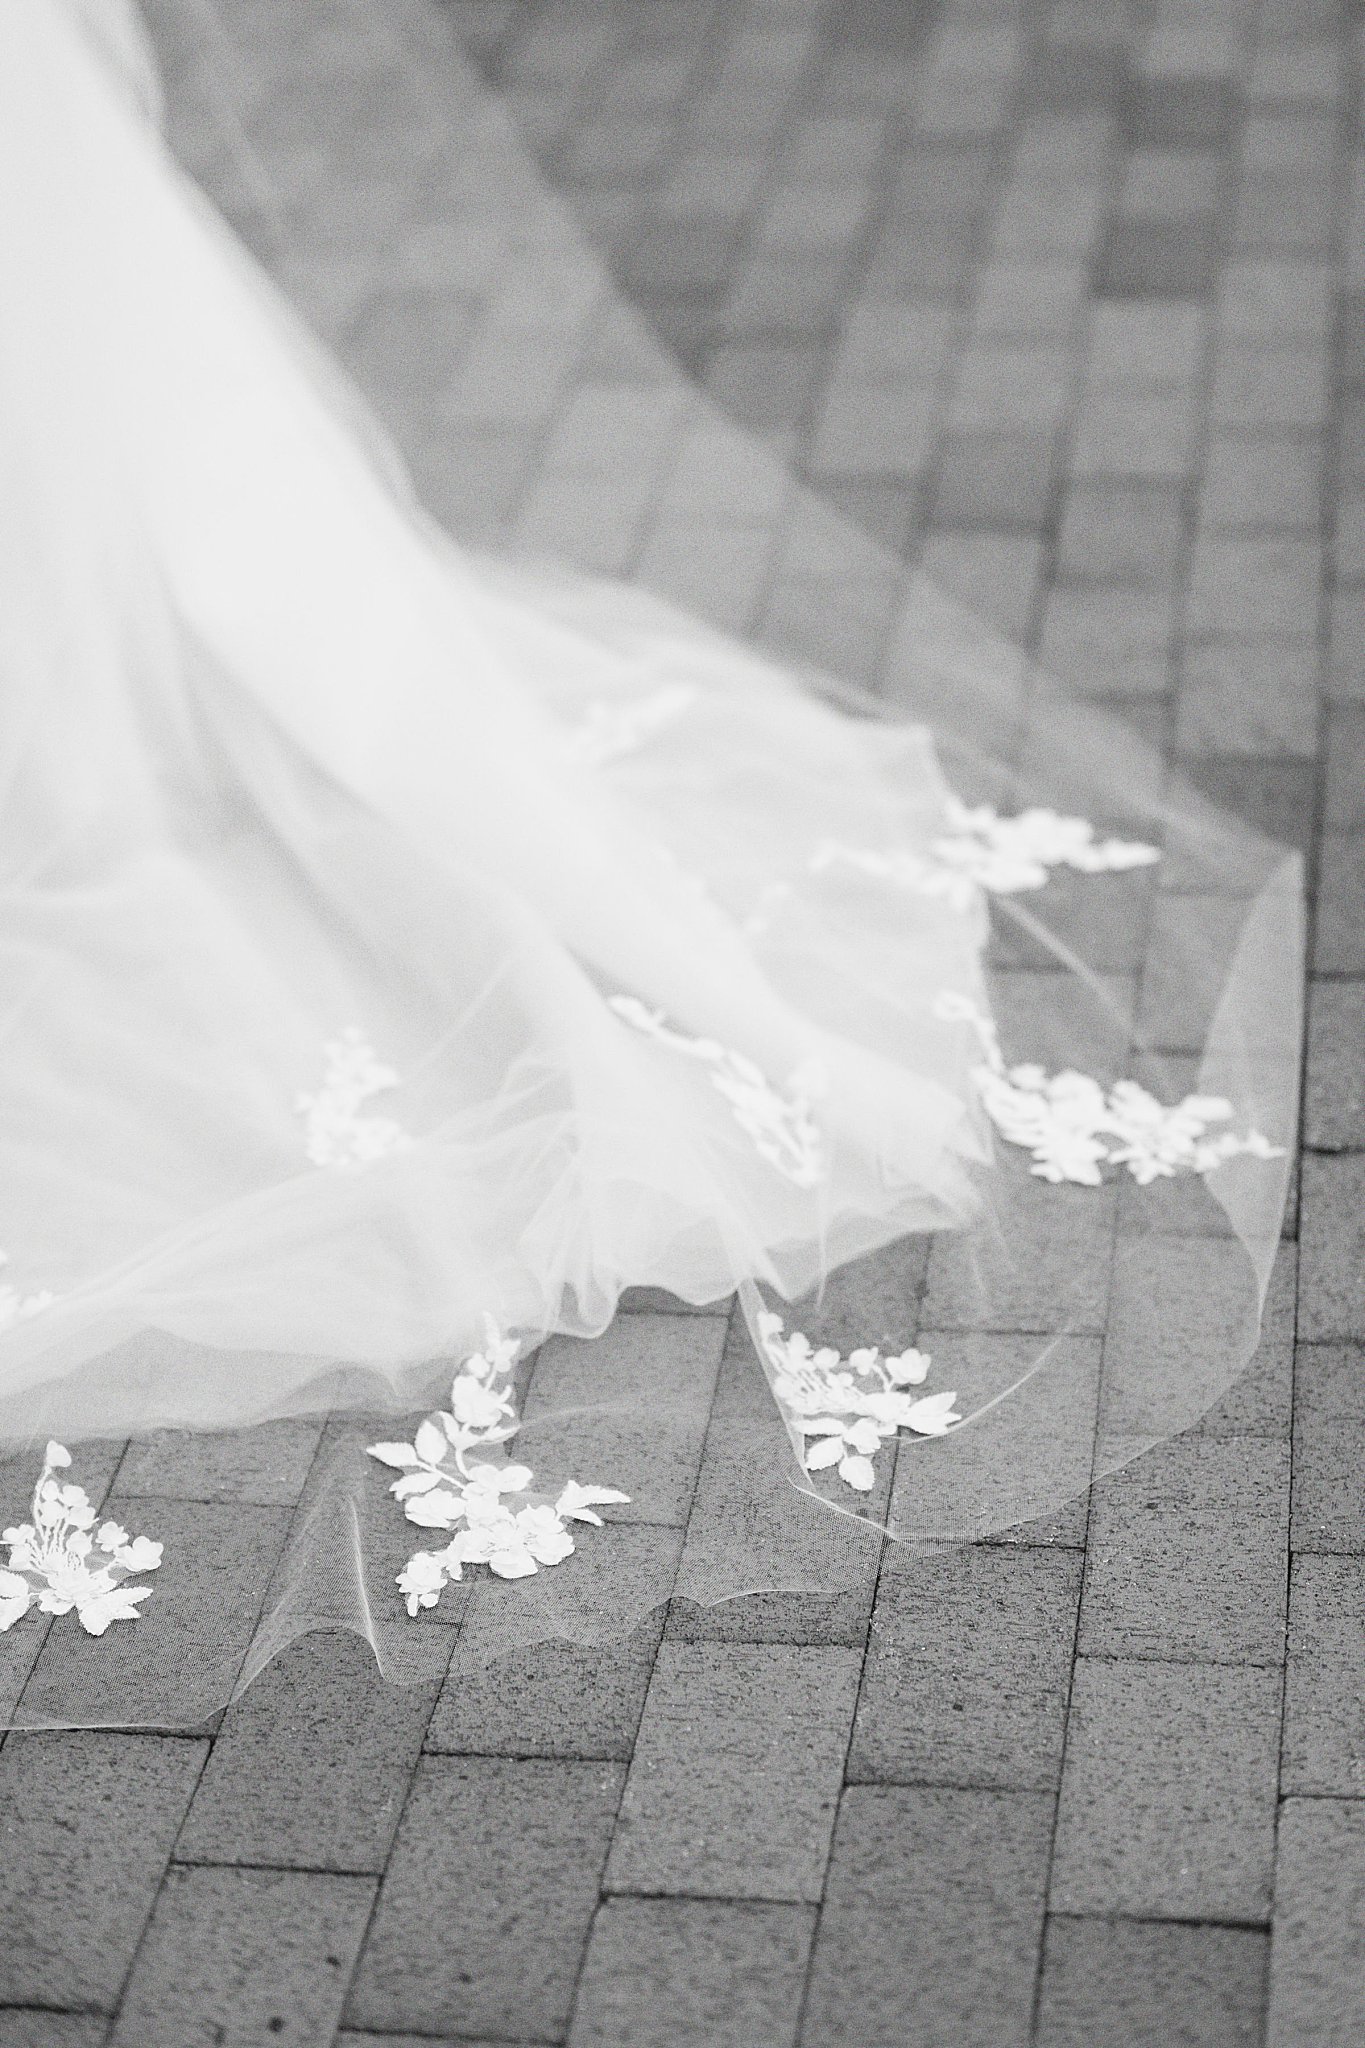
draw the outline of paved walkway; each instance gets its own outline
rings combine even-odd
[[[109,1733],[9,1737],[0,1752],[7,1914],[0,1954],[0,2048],[544,2044],[597,2048],[1356,2048],[1365,2034],[1365,449],[1365,160],[1355,13],[1313,0],[401,0],[230,0],[220,41],[182,0],[155,0],[177,146],[351,364],[408,454],[429,504],[462,538],[554,549],[665,585],[720,620],[886,683],[896,561],[914,557],[1088,693],[1114,702],[1222,799],[1312,852],[1317,892],[1302,1188],[1254,1377],[1200,1428],[1106,1484],[1050,1541],[993,1543],[876,1578],[837,1604],[771,1600],[651,1622],[607,1655],[542,1649],[438,1692],[386,1692],[347,1641],[309,1638],[272,1668],[208,1738]],[[630,1344],[694,1346],[734,1391],[724,1319],[652,1311],[631,1318]],[[669,377],[660,335],[714,398],[810,479],[804,492]],[[913,1313],[913,1286],[890,1257],[863,1270],[869,1313]],[[553,235],[496,110],[534,147],[567,212]],[[613,308],[571,220],[586,225],[640,313]]]

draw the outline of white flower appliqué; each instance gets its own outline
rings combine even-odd
[[[1045,808],[1031,808],[1012,818],[1003,818],[989,805],[970,807],[951,797],[946,808],[950,830],[932,841],[925,855],[906,849],[878,850],[827,840],[818,845],[807,864],[813,873],[841,865],[918,894],[943,897],[958,909],[967,910],[980,892],[1011,895],[1045,886],[1053,867],[1064,865],[1085,873],[1128,870],[1158,862],[1161,850],[1146,843],[1096,838],[1092,824]]]
[[[567,1483],[553,1499],[532,1491],[533,1471],[521,1463],[476,1461],[475,1455],[507,1442],[520,1428],[510,1384],[518,1346],[487,1317],[484,1349],[466,1359],[453,1379],[450,1410],[434,1412],[418,1426],[413,1444],[385,1442],[368,1446],[369,1455],[400,1473],[389,1489],[402,1503],[408,1520],[419,1526],[455,1532],[438,1551],[417,1551],[396,1579],[410,1616],[436,1605],[447,1583],[460,1580],[466,1564],[485,1563],[496,1576],[513,1580],[572,1555],[575,1545],[567,1524],[576,1521],[602,1526],[597,1506],[626,1503],[629,1497],[618,1490]]]
[[[306,1156],[316,1165],[342,1171],[354,1170],[390,1154],[410,1148],[412,1140],[396,1121],[387,1117],[361,1114],[364,1106],[373,1097],[398,1085],[397,1072],[380,1062],[359,1027],[350,1026],[324,1045],[324,1079],[318,1092],[298,1095],[294,1108],[303,1119]]]
[[[827,1088],[827,1075],[818,1061],[807,1062],[789,1077],[785,1092],[777,1090],[753,1061],[711,1039],[691,1037],[667,1027],[663,1015],[630,995],[609,997],[609,1007],[624,1021],[654,1041],[706,1065],[712,1085],[727,1102],[736,1123],[750,1137],[759,1156],[799,1188],[815,1187],[826,1172],[821,1134],[812,1117],[812,1104]]]
[[[12,1284],[0,1280],[0,1331],[33,1317],[52,1305],[56,1298],[51,1292],[43,1291],[24,1296]],[[9,1264],[8,1255],[0,1250],[0,1272]]]
[[[694,703],[696,691],[679,684],[665,687],[647,696],[613,703],[598,699],[589,704],[582,723],[569,741],[571,757],[582,765],[598,767],[637,751],[654,732],[671,723]]]
[[[808,1473],[836,1467],[839,1477],[855,1491],[870,1492],[875,1482],[874,1456],[883,1440],[904,1429],[923,1436],[941,1436],[962,1419],[954,1410],[955,1391],[916,1398],[904,1390],[924,1383],[932,1359],[913,1347],[894,1357],[884,1357],[874,1348],[855,1349],[845,1360],[835,1348],[814,1349],[800,1332],[786,1336],[781,1318],[770,1312],[758,1317],[760,1337],[772,1372],[773,1391],[788,1423],[809,1440],[801,1459]]]
[[[74,1610],[87,1634],[101,1636],[113,1621],[139,1619],[139,1604],[153,1590],[150,1586],[126,1586],[127,1577],[159,1568],[164,1546],[144,1538],[133,1538],[114,1520],[99,1521],[82,1487],[60,1481],[55,1475],[71,1465],[71,1455],[61,1443],[48,1441],[43,1469],[32,1494],[31,1521],[3,1530],[0,1539],[9,1549],[8,1569],[0,1568],[0,1633],[7,1630],[36,1604],[41,1612],[58,1615]]]
[[[1233,1116],[1233,1105],[1223,1097],[1189,1095],[1172,1108],[1162,1104],[1136,1082],[1120,1081],[1106,1091],[1094,1078],[1069,1069],[1052,1076],[1033,1063],[1006,1067],[994,1024],[970,998],[946,991],[936,1000],[935,1013],[942,1019],[967,1023],[976,1033],[984,1057],[971,1073],[984,1107],[1004,1139],[1031,1152],[1033,1174],[1054,1183],[1101,1184],[1103,1164],[1124,1165],[1140,1185],[1187,1172],[1208,1173],[1239,1154],[1269,1159],[1285,1155],[1255,1128],[1242,1137],[1231,1131],[1209,1132]]]

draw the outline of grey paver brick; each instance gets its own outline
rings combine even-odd
[[[0,2008],[0,2048],[103,2048],[108,2028],[107,2019],[101,2015],[60,2013],[38,2009]]]
[[[907,1558],[897,1572],[883,1576],[873,1616],[848,1763],[848,1780],[1027,1790],[1054,1790],[1059,1780],[1080,1579],[1080,1560],[1067,1551],[963,1545],[941,1554]]]
[[[1310,987],[1304,1136],[1307,1145],[1322,1151],[1365,1150],[1365,979],[1357,980],[1315,980]]]
[[[860,1662],[856,1653],[835,1648],[713,1643],[665,1644],[658,1653],[605,1878],[609,1890],[814,1901],[819,1898],[852,1717]]]
[[[1107,477],[1178,481],[1189,475],[1194,449],[1194,410],[1187,392],[1178,386],[1165,390],[1142,390],[1112,386],[1095,389],[1084,400],[1077,419],[1068,465],[1077,477]]]
[[[1322,552],[1314,541],[1293,536],[1245,536],[1228,534],[1203,536],[1194,554],[1185,615],[1188,632],[1223,639],[1237,635],[1275,634],[1291,638],[1309,636],[1317,629]]]
[[[859,1519],[832,1515],[818,1500],[792,1486],[795,1464],[784,1427],[745,1328],[737,1326],[730,1340],[721,1373],[679,1573],[678,1590],[688,1603],[722,1603],[684,1609],[669,1632],[704,1639],[862,1644],[875,1584],[881,1541],[878,1531]],[[783,1589],[838,1586],[847,1589],[836,1602],[813,1603],[781,1589],[734,1601],[734,1586],[745,1581],[755,1586]],[[885,1503],[889,1472],[870,1504],[875,1514]]]
[[[120,1496],[119,1516],[134,1533],[162,1542],[166,1552],[136,1626],[94,1638],[71,1626],[50,1632],[25,1691],[22,1711],[36,1722],[49,1713],[62,1719],[73,1698],[84,1700],[93,1717],[194,1724],[216,1712],[234,1691],[242,1659],[254,1630],[263,1588],[267,1586],[287,1534],[289,1509]]]
[[[1198,371],[1206,343],[1210,316],[1196,303],[1181,301],[1143,302],[1100,302],[1093,304],[1086,353],[1087,373],[1092,387],[1116,386],[1133,390],[1190,387]]]
[[[0,1753],[0,1836],[9,1890],[5,1938],[0,1954],[0,2001],[107,2009],[113,2005],[130,1964],[206,1754],[206,1743],[144,1735],[79,1732],[10,1735]]]
[[[1175,737],[1178,751],[1187,755],[1205,753],[1312,756],[1316,750],[1318,710],[1316,694],[1321,657],[1315,640],[1255,640],[1237,637],[1224,641],[1201,641],[1185,650]]]
[[[948,2040],[965,2048],[1024,2048],[1028,2040],[1052,1816],[1052,1800],[1040,1794],[866,1786],[850,1788],[841,1804],[801,2040],[804,2048],[943,2048]]]
[[[1043,1342],[1037,1334],[940,1332],[926,1326],[919,1341],[933,1360],[931,1385],[956,1391],[960,1413],[980,1418],[954,1441],[902,1438],[898,1447],[889,1524],[902,1536],[974,1538],[993,1535],[1006,1545],[1081,1546],[1085,1542],[1086,1494],[1092,1471],[1100,1378],[1099,1341],[1065,1333]],[[883,1574],[918,1573],[921,1561],[917,1549],[894,1546],[884,1555]],[[991,1408],[994,1397],[1028,1377],[1023,1394]]]
[[[1365,1663],[1365,1556],[1296,1556],[1290,1580],[1288,1663],[1281,1779],[1282,1793],[1360,1797],[1365,1789],[1365,1702],[1361,1695],[1360,1673]]]
[[[224,1717],[177,1845],[177,1857],[185,1862],[295,1867],[362,1873],[382,1871],[433,1702],[434,1687],[385,1684],[368,1645],[358,1637],[317,1631],[298,1640],[272,1661]]]
[[[1278,1246],[1268,1284],[1258,1345],[1246,1369],[1193,1427],[1190,1433],[1208,1436],[1264,1436],[1276,1441],[1288,1441],[1292,1429],[1294,1336],[1297,1307],[1297,1246],[1291,1242]]]
[[[1291,1543],[1295,1551],[1365,1552],[1365,1346],[1325,1344],[1302,1344],[1296,1353]]]
[[[1329,414],[1329,396],[1324,368],[1318,360],[1288,346],[1255,346],[1231,342],[1217,352],[1209,403],[1214,431],[1228,429],[1260,435],[1269,430],[1295,429],[1304,432],[1323,427]]]
[[[1078,487],[1068,492],[1059,540],[1057,571],[1059,580],[1166,584],[1172,577],[1181,541],[1182,509],[1178,493],[1169,487],[1132,485]]]
[[[1048,1921],[1035,2048],[1261,2048],[1268,1936],[1256,1929],[1060,1917]]]
[[[1365,974],[1365,832],[1324,832],[1321,845],[1313,966],[1318,973]]]
[[[1048,513],[1053,462],[1053,437],[1043,432],[968,435],[952,433],[945,436],[938,471],[933,515],[940,526],[996,529],[1017,526],[1032,530],[1042,527]]]
[[[613,1466],[609,1484],[630,1495],[630,1504],[613,1509],[613,1519],[681,1526],[687,1517],[725,1338],[725,1322],[715,1318],[643,1313],[617,1320],[596,1340],[553,1337],[539,1351],[522,1415],[542,1463],[554,1462],[565,1474],[590,1475],[608,1484],[607,1475],[598,1475],[600,1421],[593,1408],[610,1409],[613,1399],[631,1398],[646,1374],[657,1397],[647,1422],[630,1429],[615,1421],[612,1430]]]
[[[1189,1920],[1263,1921],[1269,1917],[1281,1679],[1269,1669],[1079,1659],[1075,1673],[1051,1885],[1054,1911]]]
[[[622,1784],[620,1767],[601,1763],[428,1757],[418,1767],[347,2007],[351,2026],[511,2038],[554,2039],[564,2032]]]
[[[1139,587],[1101,585],[1052,588],[1047,598],[1038,655],[1042,669],[1086,696],[1164,695],[1171,685],[1171,649],[1174,632],[1173,606],[1168,591]]]
[[[1302,1160],[1301,1279],[1300,1336],[1311,1343],[1365,1337],[1365,1155],[1314,1156],[1310,1154]]]
[[[672,1589],[680,1540],[675,1531],[618,1526],[585,1532],[573,1559],[531,1584],[516,1582],[533,1596],[514,1617],[528,1639],[524,1647],[507,1646],[508,1601],[488,1612],[480,1598],[487,1588],[479,1583],[426,1736],[426,1747],[437,1752],[592,1759],[629,1758],[663,1624],[663,1605]],[[581,1628],[587,1641],[534,1640],[539,1625],[566,1635]],[[538,1625],[536,1611],[544,1610],[552,1619]],[[583,1586],[564,1583],[568,1570]],[[629,1616],[643,1617],[626,1632]],[[577,1604],[565,1606],[572,1590]]]
[[[335,2035],[335,2048],[519,2048],[519,2044],[509,2044],[505,2039],[495,2043],[476,2041],[466,2034],[457,2041],[448,2036],[437,2037],[430,2034],[395,2033],[388,2030],[378,2032],[353,2030],[348,2028]]]
[[[330,2048],[350,1973],[369,1916],[375,1888],[371,1878],[328,1873],[171,1867],[122,2000],[110,2048],[189,2048],[189,2044],[277,2039],[304,2048]]]
[[[1198,1436],[1172,1439],[1097,1483],[1093,1494],[1078,1644],[1083,1655],[1277,1665],[1283,1660],[1289,1493],[1289,1445],[1262,1438]]]
[[[1218,151],[1187,149],[1141,149],[1130,152],[1124,167],[1118,205],[1122,214],[1131,220],[1188,221],[1214,213],[1220,195],[1222,166]]]
[[[1322,455],[1314,443],[1289,434],[1260,434],[1254,440],[1234,435],[1214,435],[1209,442],[1199,496],[1201,522],[1204,526],[1318,531],[1322,516]]]
[[[789,1904],[678,1899],[614,1898],[603,1904],[593,1928],[568,2039],[571,2048],[791,2048],[796,2033],[814,1924],[813,1908]]]
[[[1330,610],[1329,635],[1328,696],[1333,701],[1357,702],[1365,698],[1365,596],[1358,588],[1344,588],[1333,593]],[[1345,431],[1342,432],[1343,460],[1349,459]]]
[[[1084,1335],[1103,1330],[1108,1287],[1113,1198],[1106,1192],[1084,1204],[1073,1200],[1073,1189],[1047,1187],[1048,1200],[1037,1194],[1022,1185],[1010,1189],[1011,1237],[1008,1247],[976,1242],[969,1248],[948,1232],[936,1238],[931,1252],[924,1312],[925,1326],[946,1330],[979,1328],[989,1303],[989,1326],[996,1330],[1065,1328]]]
[[[1124,110],[1131,140],[1147,147],[1211,147],[1227,143],[1234,132],[1238,109],[1238,95],[1232,81],[1223,77],[1146,75],[1138,78]]]
[[[1097,297],[1124,299],[1160,297],[1197,298],[1211,291],[1217,278],[1218,244],[1215,221],[1209,216],[1171,220],[1119,216],[1112,221],[1098,257],[1094,287]]]
[[[1290,1799],[1281,1813],[1276,1872],[1276,1917],[1272,1944],[1267,2048],[1352,2048],[1365,2034],[1365,1802]]]
[[[130,1443],[111,1489],[115,1498],[131,1495],[199,1501],[288,1504],[298,1501],[321,1435],[321,1424],[306,1417],[262,1424],[248,1430],[214,1433],[166,1432]]]

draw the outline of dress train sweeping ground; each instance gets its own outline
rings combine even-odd
[[[167,154],[126,91],[51,0],[0,0],[0,1006],[6,1171],[0,1189],[0,1427],[12,1443],[0,1577],[0,1704],[11,1721],[185,1721],[220,1704],[303,1626],[359,1626],[398,1678],[517,1641],[615,1626],[673,1592],[707,1600],[766,1585],[836,1590],[881,1538],[960,1539],[1043,1514],[1216,1399],[1254,1347],[1295,1117],[1298,879],[1291,861],[1179,793],[1134,797],[1117,739],[1055,705],[1057,796],[1021,785],[1000,809],[963,802],[926,725],[833,711],[777,667],[642,594],[568,574],[466,560],[392,486],[355,423],[355,402]],[[1170,973],[1200,984],[1198,1043],[1153,1047],[1142,1035],[1143,976],[1123,991],[1049,931],[1046,894],[1056,876],[1121,892]],[[830,1331],[836,1268],[905,1241],[909,1328]],[[244,1509],[165,1478],[164,1430],[267,1446]],[[702,1315],[633,1354],[629,1315],[596,1347],[629,1287],[703,1307],[739,1294],[752,1355]],[[708,1426],[740,1476],[729,1527],[687,1511]],[[1014,912],[1014,947],[992,934],[991,902]]]

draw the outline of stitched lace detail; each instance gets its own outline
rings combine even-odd
[[[657,731],[671,723],[695,702],[695,691],[681,684],[662,688],[646,697],[616,702],[595,700],[589,704],[581,724],[569,739],[570,757],[583,765],[598,767],[635,752]]]
[[[808,1473],[833,1468],[854,1491],[870,1492],[876,1480],[872,1460],[882,1441],[905,1429],[922,1436],[941,1436],[962,1419],[954,1410],[955,1391],[917,1397],[904,1390],[923,1383],[931,1366],[930,1356],[914,1348],[887,1358],[874,1348],[854,1349],[846,1360],[833,1348],[814,1349],[802,1333],[785,1334],[781,1318],[769,1312],[758,1316],[759,1333],[772,1373],[772,1389],[788,1423],[806,1439],[801,1461]]]
[[[144,1538],[133,1538],[114,1520],[99,1521],[82,1487],[58,1480],[57,1473],[71,1466],[71,1453],[58,1442],[48,1441],[42,1473],[35,1486],[28,1522],[5,1529],[0,1535],[9,1552],[8,1569],[0,1569],[0,1633],[7,1630],[36,1604],[40,1612],[59,1615],[75,1610],[86,1633],[99,1637],[116,1620],[136,1620],[152,1587],[125,1585],[127,1577],[159,1568],[164,1546]]]
[[[925,855],[906,849],[882,850],[823,840],[810,857],[808,869],[816,874],[840,865],[914,893],[945,898],[957,909],[968,909],[980,890],[992,895],[1017,893],[1045,886],[1052,868],[1064,865],[1085,873],[1128,870],[1158,862],[1161,850],[1146,843],[1097,838],[1089,822],[1044,808],[1031,808],[1012,818],[1003,818],[989,805],[970,807],[951,797],[946,808],[950,830],[932,841]]]
[[[819,1061],[808,1061],[789,1077],[785,1091],[777,1090],[753,1061],[711,1039],[693,1037],[668,1028],[663,1015],[632,996],[618,995],[608,999],[609,1007],[624,1021],[659,1044],[706,1065],[712,1085],[727,1102],[736,1123],[750,1137],[759,1156],[797,1186],[808,1188],[819,1184],[826,1171],[822,1138],[811,1114],[813,1103],[827,1088],[827,1076]]]
[[[1052,1076],[1035,1063],[1006,1067],[995,1025],[971,998],[945,991],[936,999],[935,1012],[942,1019],[965,1023],[974,1030],[984,1057],[971,1073],[984,1107],[1004,1139],[1032,1153],[1031,1173],[1054,1183],[1102,1184],[1104,1164],[1123,1165],[1140,1185],[1187,1172],[1207,1173],[1240,1154],[1269,1160],[1285,1154],[1254,1127],[1244,1135],[1212,1129],[1233,1117],[1233,1104],[1221,1097],[1190,1095],[1173,1107],[1165,1106],[1135,1082],[1124,1080],[1106,1090],[1091,1077],[1069,1069]]]
[[[57,1297],[49,1291],[41,1291],[25,1296],[8,1281],[0,1281],[0,1331],[36,1315],[54,1303]],[[0,1272],[9,1264],[8,1254],[0,1250]]]
[[[324,1074],[319,1091],[297,1096],[294,1109],[304,1119],[304,1144],[308,1159],[315,1165],[341,1171],[353,1170],[393,1153],[410,1149],[413,1140],[392,1118],[361,1114],[364,1105],[375,1096],[398,1085],[398,1074],[379,1060],[359,1027],[349,1026],[323,1046]]]
[[[417,1550],[396,1579],[410,1616],[436,1605],[447,1583],[461,1580],[466,1564],[486,1564],[494,1575],[508,1579],[528,1576],[573,1554],[575,1546],[568,1524],[577,1521],[602,1526],[597,1506],[626,1503],[630,1497],[618,1490],[568,1482],[554,1498],[533,1491],[533,1471],[526,1465],[477,1457],[507,1442],[520,1427],[510,1381],[518,1349],[516,1340],[504,1338],[492,1317],[485,1317],[485,1348],[466,1359],[453,1379],[450,1410],[433,1412],[418,1426],[413,1443],[385,1442],[368,1446],[369,1454],[401,1475],[389,1486],[410,1521],[418,1526],[455,1532],[441,1550]]]

